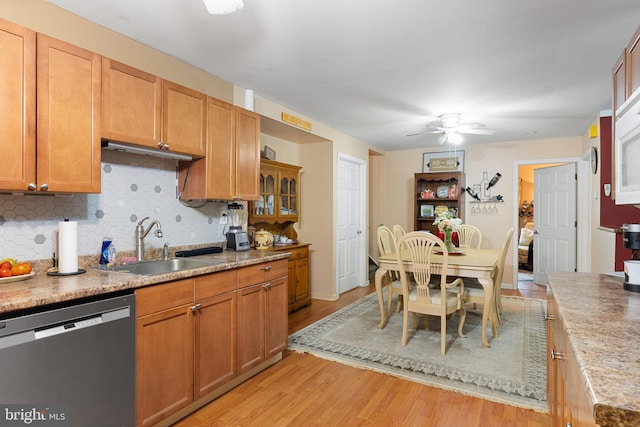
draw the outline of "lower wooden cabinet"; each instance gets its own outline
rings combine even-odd
[[[239,374],[245,373],[271,357],[285,350],[288,344],[288,314],[286,309],[288,265],[286,259],[275,262],[245,267],[238,270],[238,364]]]
[[[136,290],[136,425],[145,426],[171,422],[224,391],[243,380],[242,375],[254,369],[286,349],[288,342],[287,295],[287,260],[284,259],[147,287]]]
[[[597,427],[593,414],[593,407],[588,403],[587,392],[580,379],[576,359],[572,351],[554,300],[550,298],[548,302],[547,316],[548,320],[547,355],[547,390],[550,414],[550,427]]]
[[[288,282],[287,303],[289,313],[302,307],[311,305],[310,280],[309,244],[305,244],[292,247],[274,247],[274,250],[290,252],[291,254],[288,260]]]

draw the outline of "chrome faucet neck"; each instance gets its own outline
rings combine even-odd
[[[155,225],[157,228],[155,232],[156,237],[161,238],[163,237],[162,227],[159,221],[155,220],[150,223],[149,227],[145,231],[143,223],[150,217],[146,217],[139,221],[135,230],[135,246],[136,256],[139,262],[144,260],[144,239]]]

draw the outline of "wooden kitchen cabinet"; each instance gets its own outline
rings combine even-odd
[[[190,162],[179,162],[179,186],[181,193],[180,197],[185,200],[198,199],[229,200],[258,200],[258,184],[260,137],[260,116],[254,113],[209,96],[207,108],[207,149],[206,158],[194,160]]]
[[[101,133],[103,139],[111,140],[200,157],[204,157],[206,153],[206,119],[207,95],[166,80],[110,59],[103,58],[103,82],[102,87],[103,95],[102,108],[104,119]]]
[[[0,19],[0,49],[3,55],[3,59],[0,63],[0,100],[2,100],[2,114],[0,114],[0,125],[3,135],[0,139],[0,147],[4,161],[3,166],[0,170],[0,189],[25,191],[30,183],[35,182],[36,170],[35,158],[36,150],[36,33],[20,26]]]
[[[302,307],[311,305],[310,280],[309,255],[309,244],[304,245],[288,246],[275,246],[272,250],[277,251],[290,252],[291,254],[288,260],[288,311],[292,312]]]
[[[245,267],[238,269],[238,356],[238,373],[242,374],[250,370],[266,360],[285,350],[288,344],[287,289],[288,264],[286,260],[278,261]]]
[[[627,98],[631,96],[634,92],[640,88],[640,26],[634,34],[625,50],[626,54],[626,61]]]
[[[100,193],[100,72],[101,68],[100,55],[26,29],[0,19],[0,47],[3,53],[3,60],[0,66],[0,97],[3,111],[0,115],[3,137],[0,143],[5,165],[0,172],[0,190],[76,193]]]
[[[460,172],[439,172],[435,173],[414,173],[414,230],[427,230],[437,235],[438,230],[437,225],[433,225],[435,217],[433,212],[440,206],[444,206],[449,210],[455,211],[457,217],[463,219],[465,187],[464,173]],[[422,197],[425,190],[430,197]]]
[[[260,197],[258,201],[251,203],[249,224],[264,223],[275,223],[298,222],[300,201],[299,185],[300,181],[299,176],[300,166],[287,164],[265,159],[260,161],[260,170],[259,189]]]
[[[571,348],[555,302],[551,295],[547,305],[547,317],[548,321],[547,330],[547,390],[550,413],[550,427],[597,427],[591,407],[588,402],[587,392],[581,380],[576,358]]]
[[[194,395],[194,316],[190,308],[193,304],[193,279],[183,280],[136,290],[136,425],[141,426],[153,425],[192,403]]]

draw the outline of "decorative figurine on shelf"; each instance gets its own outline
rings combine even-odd
[[[490,189],[493,186],[498,182],[502,175],[498,172],[498,174],[497,172],[488,183],[486,187],[486,190]]]
[[[480,201],[480,198],[476,192],[470,187],[466,187],[466,191],[471,197],[477,201]]]

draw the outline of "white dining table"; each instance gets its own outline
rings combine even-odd
[[[482,346],[486,348],[490,347],[486,334],[486,326],[489,321],[493,337],[497,337],[498,318],[496,314],[497,306],[497,297],[499,297],[499,289],[495,289],[493,278],[498,265],[500,251],[492,249],[486,249],[464,248],[463,253],[448,256],[447,277],[452,276],[464,278],[476,278],[483,288],[484,294],[484,302],[482,314],[482,329],[481,338]],[[375,284],[380,310],[381,319],[378,328],[384,328],[389,315],[384,300],[384,287],[389,284],[383,280],[388,271],[399,271],[396,252],[378,257],[379,267],[375,274]],[[434,254],[432,258],[433,274],[442,274],[441,264],[437,261],[442,260],[442,255]],[[411,272],[413,268],[408,254],[402,251],[401,255],[407,272]]]

